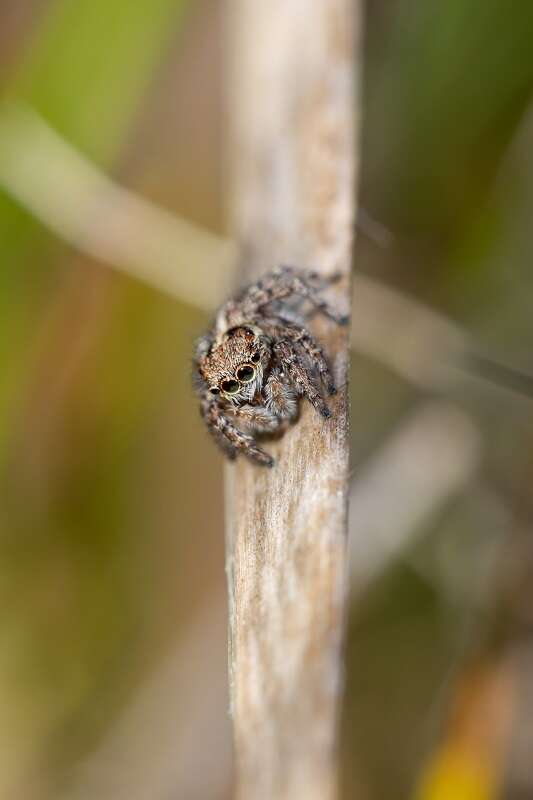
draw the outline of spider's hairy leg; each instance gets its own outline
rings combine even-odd
[[[205,357],[209,351],[212,345],[214,340],[212,334],[208,333],[198,339],[195,343],[195,356],[194,358],[197,368],[201,359]]]
[[[343,277],[343,273],[339,271],[324,275],[316,271],[309,269],[298,269],[294,267],[286,265],[282,265],[274,271],[287,276],[291,276],[298,275],[307,283],[317,290],[321,290],[340,281]]]
[[[311,281],[305,277],[305,272],[298,273],[289,267],[281,267],[267,275],[248,289],[243,299],[243,308],[247,314],[252,315],[269,303],[289,297],[293,295],[298,295],[310,301],[313,306],[327,317],[341,325],[347,324],[349,317],[338,313],[333,307],[320,297],[319,290],[311,285]]]
[[[346,325],[349,321],[349,316],[345,314],[340,313],[335,309],[326,301],[320,297],[319,291],[316,287],[312,285],[312,279],[307,278],[305,273],[298,273],[291,271],[287,273],[285,286],[281,288],[285,292],[284,296],[289,296],[293,294],[301,296],[306,299],[319,311],[325,316],[340,325]],[[278,299],[282,299],[283,295],[280,295]]]
[[[289,340],[285,339],[274,343],[274,349],[275,355],[282,367],[287,373],[292,383],[300,395],[305,395],[317,411],[325,418],[331,417],[331,412],[320,393],[315,385],[309,372],[301,363],[297,352],[294,346]]]
[[[329,395],[336,394],[337,391],[334,380],[324,355],[322,348],[309,331],[304,327],[294,324],[282,326],[278,326],[278,334],[279,338],[286,338],[302,347],[317,370],[324,385]]]
[[[201,399],[200,408],[202,418],[208,430],[211,434],[218,445],[224,453],[230,460],[235,460],[237,453],[237,449],[223,433],[217,425],[213,423],[211,409],[213,403],[212,399],[204,395]]]
[[[208,424],[207,426],[213,437],[220,448],[229,460],[234,460],[237,456],[237,450],[223,434],[217,429],[212,427]]]
[[[207,426],[210,431],[215,434],[215,439],[219,442],[219,436],[224,437],[233,449],[242,453],[251,459],[260,464],[267,466],[272,466],[274,462],[271,456],[266,453],[258,447],[254,439],[237,428],[225,414],[221,406],[215,401],[210,401],[206,399],[202,404],[202,413]]]

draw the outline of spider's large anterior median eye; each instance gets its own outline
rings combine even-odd
[[[238,392],[240,387],[238,381],[231,379],[222,381],[221,387],[222,391],[228,394],[234,394]]]
[[[253,380],[255,376],[255,370],[253,366],[249,365],[243,365],[237,370],[236,375],[239,381],[245,383],[249,382]]]

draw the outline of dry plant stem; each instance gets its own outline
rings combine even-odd
[[[326,422],[304,402],[300,419],[279,442],[268,445],[277,462],[272,470],[258,468],[242,460],[227,467],[227,566],[230,602],[230,687],[236,751],[237,797],[241,800],[333,800],[337,795],[335,761],[338,705],[342,686],[342,646],[345,593],[348,460],[346,383],[348,352],[347,330],[316,319],[315,330],[328,352],[340,392],[331,404],[333,416]],[[349,271],[354,217],[357,3],[350,0],[268,0],[230,0],[228,53],[231,60],[231,99],[230,176],[232,188],[232,226],[243,252],[243,281],[282,263],[310,267],[326,274],[339,269],[346,277],[334,297],[344,310],[349,306]]]

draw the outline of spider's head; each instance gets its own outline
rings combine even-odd
[[[259,327],[248,325],[227,330],[220,339],[212,345],[208,353],[201,359],[200,371],[212,395],[221,397],[236,405],[252,402],[255,396],[262,389],[264,372],[270,360],[270,343]]]

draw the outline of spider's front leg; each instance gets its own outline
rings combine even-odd
[[[285,339],[275,343],[273,348],[277,360],[281,363],[282,367],[287,373],[289,378],[299,394],[305,395],[313,406],[324,418],[330,418],[331,412],[313,381],[312,377],[308,370],[302,365],[301,360],[294,346],[290,341]]]
[[[318,372],[321,380],[327,391],[331,395],[336,394],[337,391],[334,380],[328,365],[322,348],[309,331],[304,327],[300,325],[292,323],[287,323],[281,324],[277,321],[272,319],[263,321],[263,327],[274,337],[278,339],[288,339],[290,342],[301,346]]]
[[[267,466],[272,466],[274,462],[271,456],[259,448],[252,436],[246,434],[236,427],[226,415],[223,408],[215,401],[211,401],[206,398],[201,404],[202,415],[207,426],[219,444],[221,436],[234,450],[242,453],[257,463]]]

